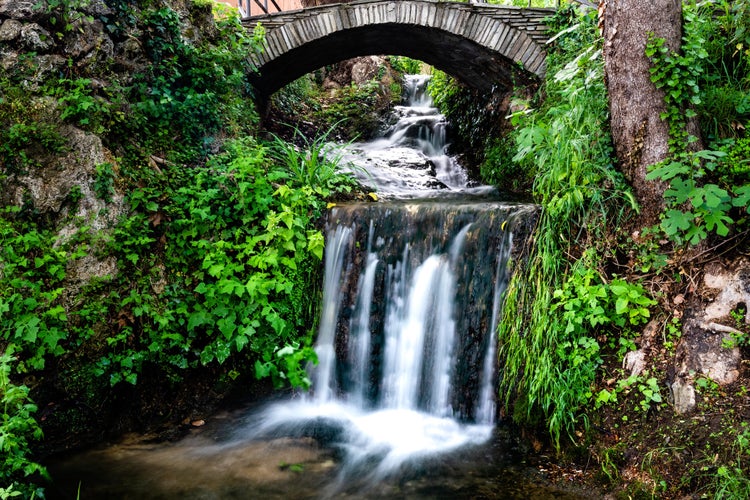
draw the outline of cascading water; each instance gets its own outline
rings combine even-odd
[[[182,442],[159,444],[148,442],[124,443],[105,450],[94,450],[55,466],[55,478],[71,478],[60,498],[132,498],[237,498],[314,499],[322,497],[359,498],[574,498],[538,488],[513,470],[519,462],[501,428],[495,427],[497,368],[495,335],[514,235],[525,236],[526,221],[536,208],[502,201],[490,187],[472,185],[460,165],[446,153],[445,122],[425,92],[427,76],[409,76],[405,81],[407,102],[395,110],[397,119],[380,140],[349,146],[344,158],[360,167],[352,170],[379,195],[381,202],[337,205],[328,213],[324,293],[316,350],[319,363],[311,369],[313,392],[234,416],[215,417]]]
[[[346,159],[360,167],[361,181],[370,185],[386,202],[334,206],[328,216],[323,313],[316,345],[319,363],[312,371],[313,392],[295,401],[271,406],[255,432],[259,435],[320,432],[320,426],[330,429],[331,444],[343,452],[339,483],[361,480],[371,483],[403,469],[418,460],[467,445],[483,443],[490,437],[495,419],[494,389],[497,383],[495,335],[515,223],[533,208],[490,199],[491,188],[469,185],[465,171],[446,153],[444,117],[435,109],[425,91],[427,76],[409,76],[406,80],[407,104],[396,109],[399,118],[382,139],[350,147]]]
[[[376,189],[379,197],[396,199],[434,197],[437,189],[442,197],[457,192],[464,194],[488,194],[494,191],[489,186],[472,186],[464,169],[447,152],[445,117],[434,107],[427,89],[428,75],[406,75],[405,80],[405,104],[394,108],[396,122],[386,130],[383,137],[367,143],[356,144],[346,149],[343,159],[360,167],[352,171],[362,183]]]

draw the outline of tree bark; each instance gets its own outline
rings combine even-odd
[[[664,39],[667,46],[675,52],[679,49],[682,35],[681,0],[602,0],[600,7],[600,19],[603,23],[605,72],[609,96],[611,126],[615,150],[623,173],[631,184],[642,211],[639,222],[645,227],[656,223],[663,207],[664,183],[646,180],[647,167],[666,158],[668,153],[669,125],[659,117],[665,110],[664,93],[651,82],[649,69],[650,63],[645,54],[645,48],[649,33]]]

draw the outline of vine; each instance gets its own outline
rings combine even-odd
[[[656,87],[663,90],[666,110],[660,117],[669,124],[670,138],[670,158],[651,167],[645,179],[666,181],[669,186],[665,191],[666,210],[662,215],[660,227],[666,236],[678,245],[685,243],[696,245],[708,238],[711,233],[725,238],[730,232],[730,227],[738,222],[745,222],[741,212],[750,213],[750,183],[721,186],[711,180],[719,178],[728,167],[724,161],[728,152],[720,150],[695,150],[693,146],[699,139],[689,134],[687,121],[697,116],[694,107],[701,104],[701,80],[705,78],[705,68],[709,54],[705,48],[706,40],[703,36],[709,13],[700,11],[698,7],[684,4],[684,34],[680,53],[672,52],[665,44],[665,40],[650,33],[646,47],[646,56],[652,61],[651,80]]]

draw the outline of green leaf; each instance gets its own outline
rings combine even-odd
[[[708,184],[702,187],[706,207],[713,208],[717,208],[726,203],[731,199],[727,191],[714,184]]]
[[[201,309],[202,310],[195,311],[190,317],[187,325],[188,330],[193,330],[197,327],[203,325],[212,323],[212,318],[205,310]]]
[[[211,265],[208,270],[209,275],[213,276],[211,277],[216,277],[220,276],[225,268],[225,264],[221,263],[217,263],[212,265]]]
[[[620,315],[624,314],[627,310],[628,308],[629,302],[627,299],[623,298],[618,298],[615,305],[615,310],[616,314]]]
[[[731,217],[727,216],[724,212],[717,211],[715,212],[709,212],[704,215],[704,221],[708,230],[711,231],[715,230],[719,236],[726,236],[729,232],[728,224],[729,226],[734,222]]]
[[[747,212],[750,213],[750,184],[747,184],[734,190],[735,197],[732,202],[733,206],[738,207],[745,207]]]
[[[674,198],[674,203],[678,205],[683,203],[692,197],[698,196],[701,194],[699,188],[696,191],[695,182],[691,179],[673,178],[670,184],[670,188],[665,191],[664,196]]]
[[[694,213],[679,211],[681,210],[671,209],[666,212],[664,220],[661,223],[661,227],[668,236],[673,236],[682,231],[686,231],[691,225],[695,217]]]

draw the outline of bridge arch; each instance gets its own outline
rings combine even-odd
[[[329,5],[244,19],[243,23],[251,29],[258,21],[267,29],[264,51],[254,58],[260,73],[251,77],[253,85],[262,97],[267,97],[285,85],[304,75],[321,67],[358,56],[373,55],[402,55],[423,61],[450,74],[468,85],[486,92],[497,86],[512,86],[514,73],[520,68],[529,73],[542,77],[545,69],[544,43],[548,37],[542,19],[551,13],[551,9],[529,9],[426,0],[360,0],[352,3]]]

